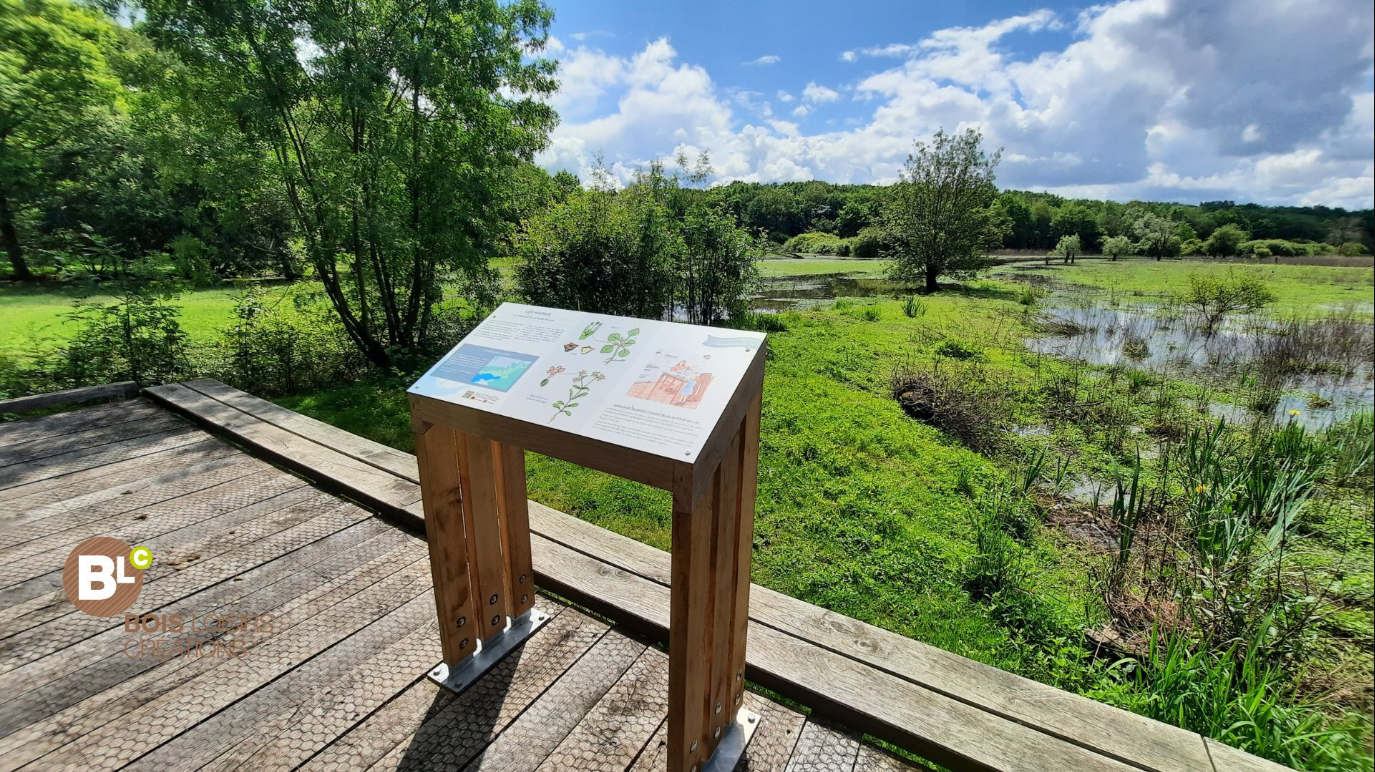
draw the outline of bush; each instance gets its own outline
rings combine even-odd
[[[305,388],[316,388],[354,379],[366,372],[367,364],[349,342],[338,320],[323,301],[302,285],[297,285],[276,296],[257,288],[251,288],[236,299],[231,325],[224,331],[218,348],[221,355],[220,378],[240,388],[259,395],[289,393]]]
[[[840,255],[843,246],[848,254],[850,250],[846,241],[831,233],[817,232],[809,232],[800,234],[789,239],[784,243],[782,249],[786,252],[801,254],[834,255]]]
[[[1331,248],[1323,244],[1308,244],[1281,239],[1248,240],[1239,245],[1239,252],[1243,254],[1257,254],[1257,249],[1262,248],[1268,250],[1269,255],[1285,257],[1308,256],[1326,253]]]
[[[1188,276],[1189,288],[1178,298],[1183,305],[1199,314],[1205,330],[1211,332],[1226,316],[1240,312],[1253,313],[1274,302],[1277,298],[1265,282],[1249,273],[1230,272],[1222,277],[1195,274]]]
[[[948,339],[941,342],[935,349],[936,355],[958,360],[966,360],[983,361],[984,357],[981,351],[973,347],[953,339]]]
[[[132,380],[143,386],[175,380],[190,373],[187,339],[179,324],[179,309],[167,302],[175,296],[152,285],[132,280],[123,281],[114,303],[81,302],[69,316],[78,324],[78,331],[66,348],[64,377],[76,385]]]
[[[879,229],[870,227],[862,230],[851,241],[851,255],[860,258],[875,258],[881,255],[885,245],[883,235]]]

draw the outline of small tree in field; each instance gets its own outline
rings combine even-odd
[[[1180,298],[1184,305],[1197,313],[1202,321],[1205,331],[1210,334],[1225,317],[1233,313],[1258,311],[1276,300],[1276,296],[1262,280],[1249,274],[1229,273],[1221,277],[1206,276],[1197,274],[1189,276],[1189,287]]]
[[[1163,216],[1147,213],[1136,222],[1133,228],[1140,241],[1142,250],[1159,261],[1165,256],[1172,256],[1179,253],[1181,242],[1176,232],[1176,224]]]
[[[1062,258],[1064,264],[1069,264],[1075,262],[1076,257],[1081,251],[1081,242],[1078,235],[1067,235],[1061,237],[1048,256],[1057,256]]]
[[[1134,246],[1131,240],[1124,236],[1112,236],[1103,240],[1101,247],[1103,253],[1109,256],[1112,261],[1116,261],[1120,255],[1131,254],[1134,250]]]
[[[938,290],[938,277],[947,274],[969,274],[983,267],[985,251],[998,245],[1008,227],[1007,217],[993,207],[997,193],[993,173],[1000,159],[1001,149],[989,155],[983,151],[981,133],[971,129],[959,134],[948,135],[942,130],[937,132],[929,143],[917,141],[914,154],[909,155],[900,183],[895,185],[883,218],[889,241],[890,277],[897,281],[923,280],[927,293]]]

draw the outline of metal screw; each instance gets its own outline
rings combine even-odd
[[[521,597],[521,602],[523,603],[527,602],[528,598],[528,595],[523,594]]]
[[[721,727],[717,727],[714,732],[713,737],[715,739],[719,739],[722,729]]]
[[[737,693],[735,699],[735,703],[737,704],[741,703],[743,697],[743,693],[741,692],[742,693]]]
[[[492,618],[491,626],[498,626],[500,622],[500,616],[497,615]]]
[[[742,669],[738,670],[737,669],[736,679],[738,680],[742,680],[743,678],[743,670]]]
[[[524,584],[527,580],[527,576],[526,574],[522,574],[519,578],[519,583]]]
[[[468,645],[469,639],[465,638],[460,641],[459,648],[465,650]]]
[[[691,744],[689,749],[690,753],[696,751],[698,747],[698,741],[694,740]]]
[[[751,715],[747,718],[750,723],[754,723],[757,721],[758,717],[755,715]]]
[[[466,626],[467,622],[466,616],[460,616],[457,620],[456,626],[460,628]]]
[[[489,599],[489,605],[493,605],[497,602],[498,598],[498,594],[493,594]]]
[[[719,715],[722,711],[722,704],[719,700],[715,706],[715,713]]]

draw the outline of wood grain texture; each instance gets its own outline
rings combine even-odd
[[[692,497],[692,478],[686,478],[674,493],[671,531],[673,587],[680,589],[672,594],[668,632],[669,650],[668,769],[672,772],[686,772],[708,758],[709,731],[707,699],[709,694],[711,657],[708,616],[712,584],[712,548],[714,495]]]
[[[425,533],[429,550],[443,661],[451,665],[456,664],[474,652],[482,628],[476,612],[468,558],[459,469],[459,446],[462,436],[448,427],[430,426],[416,433],[415,441],[420,475],[424,481],[422,500],[426,517]]]
[[[498,503],[499,491],[492,441],[461,432],[460,469],[463,521],[465,527],[470,579],[473,584],[480,634],[482,640],[490,640],[504,631],[511,610],[509,582],[502,548],[503,534]]]
[[[668,695],[668,658],[664,653],[647,647],[621,678],[588,712],[539,766],[540,772],[560,772],[573,769],[589,772],[621,772],[627,769],[655,734],[666,716]]]
[[[138,390],[138,385],[131,381],[127,381],[29,396],[0,400],[0,414],[19,414],[36,410],[108,399],[123,399],[134,396]]]
[[[859,743],[856,737],[825,721],[814,719],[809,719],[800,734],[792,756],[785,768],[786,772],[851,772],[858,757]]]

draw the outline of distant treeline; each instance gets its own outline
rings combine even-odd
[[[1070,199],[1050,193],[1012,190],[1002,192],[997,200],[1011,224],[1002,246],[1006,249],[1052,249],[1063,235],[1079,235],[1085,251],[1097,251],[1103,237],[1132,235],[1133,224],[1147,211],[1179,223],[1178,235],[1181,242],[1206,241],[1216,229],[1225,225],[1236,225],[1253,240],[1277,240],[1338,246],[1344,243],[1362,244],[1368,251],[1375,243],[1375,213],[1371,210],[1352,211],[1324,206],[1296,207],[1209,201],[1197,205],[1134,201],[1127,203],[1086,199]],[[845,185],[813,181],[770,184],[736,182],[701,192],[734,213],[744,227],[763,233],[777,245],[803,233],[827,233],[842,238],[854,238],[867,228],[878,225],[883,201],[889,188],[872,185]]]

